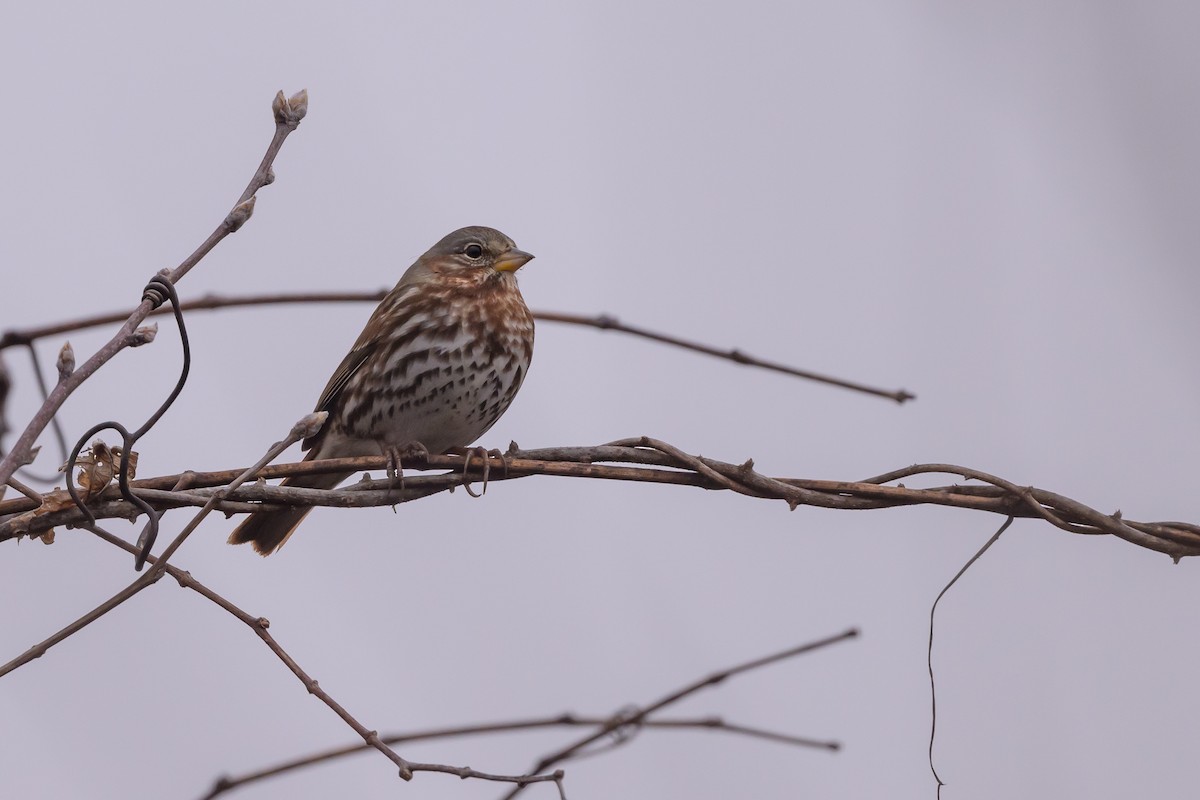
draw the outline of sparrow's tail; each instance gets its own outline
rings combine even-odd
[[[282,546],[309,512],[312,507],[302,506],[291,506],[278,510],[253,512],[235,528],[227,541],[231,544],[251,543],[258,554],[268,556]],[[321,474],[291,477],[284,480],[281,485],[305,488],[332,489],[353,473],[348,472],[341,474]],[[311,454],[315,452],[315,447],[305,460],[311,460]]]

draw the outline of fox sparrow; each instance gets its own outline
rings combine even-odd
[[[307,460],[387,454],[390,460],[403,450],[415,448],[437,453],[470,445],[493,425],[512,402],[529,368],[534,340],[534,320],[519,291],[515,272],[534,256],[520,250],[502,232],[486,227],[466,227],[449,234],[419,258],[376,308],[353,347],[335,371],[317,402],[316,410],[330,413],[322,431],[303,442]],[[251,543],[260,555],[269,555],[283,544],[310,509],[300,506],[251,513],[231,534],[230,544]],[[352,473],[288,477],[282,485],[331,489]]]

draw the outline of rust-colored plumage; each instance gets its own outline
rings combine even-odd
[[[303,443],[307,460],[359,456],[401,451],[418,443],[434,454],[469,445],[491,428],[512,402],[530,366],[534,337],[534,321],[518,289],[515,271],[532,258],[498,230],[469,226],[449,234],[416,261],[376,309],[350,351],[334,373],[318,401],[316,410],[330,412],[323,430]],[[250,543],[264,556],[281,547],[310,509],[296,506],[278,511],[252,513],[231,534],[230,543]],[[333,488],[348,474],[288,478],[283,485],[313,488]]]

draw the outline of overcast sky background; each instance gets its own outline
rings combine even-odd
[[[523,392],[483,445],[587,445],[640,434],[777,475],[855,480],[920,461],[958,462],[1143,520],[1200,520],[1196,487],[1200,172],[1200,12],[1193,3],[1012,2],[347,4],[11,4],[0,34],[2,329],[133,307],[148,277],[185,257],[228,211],[270,140],[272,94],[309,89],[310,114],[279,157],[252,221],[183,280],[179,294],[389,288],[413,259],[450,230],[473,223],[496,226],[537,257],[520,275],[531,307],[594,313],[917,395],[904,406],[599,332],[543,324]],[[685,488],[537,478],[493,486],[482,501],[458,492],[391,510],[316,511],[275,558],[223,544],[235,521],[211,520],[174,561],[271,626],[280,643],[366,726],[388,732],[573,711],[602,714],[651,699],[716,669],[856,625],[862,640],[740,678],[689,700],[676,710],[845,743],[839,755],[705,733],[645,732],[631,747],[566,766],[569,797],[934,797],[926,759],[929,713],[925,650],[930,602],[1002,520],[947,508],[835,513]],[[1200,717],[1197,564],[1020,520],[947,596],[940,610],[938,763],[948,798],[1184,796],[1193,792]],[[242,624],[167,580],[0,683],[0,793],[11,798],[197,798],[214,780],[355,739]],[[193,374],[181,399],[140,446],[140,476],[248,465],[309,409],[371,310],[351,305],[192,313]],[[130,557],[84,533],[61,531],[54,546],[6,543],[0,556],[0,661],[14,657],[132,580]],[[166,324],[153,346],[122,354],[71,399],[61,415],[72,437],[105,418],[138,426],[168,392],[179,367],[176,337]],[[243,798],[493,798],[497,786],[427,774],[405,787],[378,753],[246,788]],[[578,731],[445,741],[399,749],[406,758],[517,773]],[[22,426],[37,406],[26,358],[5,352],[17,383],[9,421]],[[112,332],[72,335],[81,362]],[[167,517],[167,541],[188,515]],[[62,341],[40,345],[48,366]],[[38,470],[59,466],[46,446]]]

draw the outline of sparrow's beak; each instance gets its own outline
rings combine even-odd
[[[506,272],[514,272],[535,257],[527,252],[515,249],[511,249],[496,260],[494,267],[497,271]]]

